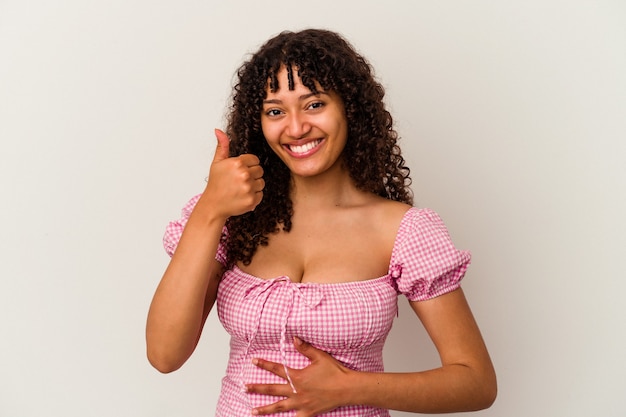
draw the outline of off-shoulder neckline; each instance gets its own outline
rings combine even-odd
[[[232,271],[241,277],[242,276],[259,283],[271,281],[284,280],[289,281],[289,283],[300,287],[313,286],[321,286],[330,287],[370,285],[383,281],[387,281],[392,273],[394,262],[398,248],[401,244],[400,239],[405,236],[403,232],[408,225],[410,218],[415,214],[429,209],[413,207],[408,208],[401,218],[395,237],[387,273],[382,276],[361,280],[332,283],[304,282],[293,281],[288,275],[282,275],[271,278],[262,278],[244,271],[236,265],[226,272]]]

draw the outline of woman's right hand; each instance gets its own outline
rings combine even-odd
[[[211,165],[206,189],[201,199],[211,201],[207,205],[217,215],[225,220],[231,216],[240,215],[253,210],[262,200],[265,183],[263,179],[263,170],[257,156],[250,154],[245,154],[235,157],[229,157],[229,139],[223,131],[215,128],[215,133],[218,143],[214,158]]]

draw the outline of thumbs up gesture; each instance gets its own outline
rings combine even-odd
[[[235,157],[229,157],[229,139],[223,131],[215,128],[215,134],[218,142],[214,158],[211,164],[207,186],[202,196],[212,201],[211,205],[218,215],[227,218],[231,216],[243,214],[254,209],[262,200],[265,183],[263,179],[263,170],[257,156],[250,154],[245,154]]]

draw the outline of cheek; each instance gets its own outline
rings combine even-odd
[[[261,125],[263,134],[270,146],[278,141],[278,136],[276,126],[266,123],[262,123]]]
[[[339,138],[341,138],[344,144],[347,142],[347,138],[348,132],[347,124],[345,121],[341,120],[337,123],[336,128],[337,134]]]

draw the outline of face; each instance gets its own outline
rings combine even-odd
[[[301,83],[294,68],[294,90],[289,90],[287,71],[284,66],[277,75],[280,88],[275,92],[267,91],[267,96],[264,101],[261,121],[263,133],[269,145],[273,150],[289,168],[293,176],[310,177],[330,172],[341,172],[341,155],[347,141],[347,124],[342,100],[336,93],[318,88],[318,94],[313,93]]]

